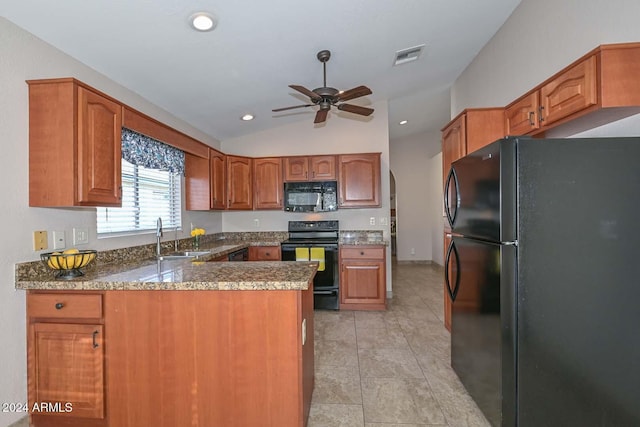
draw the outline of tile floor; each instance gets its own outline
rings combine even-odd
[[[438,266],[393,263],[393,298],[389,303],[387,312],[315,311],[315,384],[308,427],[413,427],[436,426],[463,427],[485,427],[489,425],[450,367],[450,337],[443,325],[443,305],[442,268]]]

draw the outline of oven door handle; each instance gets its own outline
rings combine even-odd
[[[320,291],[314,290],[314,292],[313,293],[317,295],[330,295],[337,294],[338,291],[337,290],[325,291]]]

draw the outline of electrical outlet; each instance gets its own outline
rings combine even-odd
[[[376,221],[375,217],[370,217],[369,225],[376,225]]]
[[[84,244],[88,244],[89,242],[89,235],[88,228],[73,228],[73,244],[75,245]]]
[[[380,217],[379,220],[380,225],[387,225],[387,217]]]
[[[260,222],[259,219],[254,219],[254,227],[257,228],[260,226]]]
[[[48,248],[47,235],[47,231],[34,231],[33,234],[34,251],[46,250]]]
[[[64,231],[53,231],[53,249],[55,250],[60,249],[64,249],[66,246],[66,242],[65,235]]]
[[[410,250],[411,255],[415,255],[415,248],[411,248],[411,252]]]

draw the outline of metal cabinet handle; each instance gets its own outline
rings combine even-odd
[[[534,115],[535,117],[535,113],[536,112],[532,111],[530,112],[529,113],[529,123],[531,126],[535,126]]]
[[[93,348],[98,348],[99,346],[96,339],[99,332],[97,331],[99,330],[95,330],[93,333]]]
[[[542,122],[544,121],[543,112],[544,108],[545,107],[541,105],[540,107],[539,105],[539,121]]]
[[[361,250],[360,255],[364,256],[364,254],[365,254],[363,250],[362,252]]]
[[[60,302],[55,304],[55,308],[58,310],[62,309],[64,307],[64,303],[63,303]]]

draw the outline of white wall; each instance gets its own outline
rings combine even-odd
[[[28,207],[28,93],[26,79],[65,77],[74,77],[149,115],[215,147],[219,147],[219,142],[189,126],[135,94],[24,31],[0,17],[0,142],[3,153],[0,170],[0,180],[3,184],[1,192],[0,223],[5,224],[0,252],[0,340],[2,347],[0,354],[0,402],[26,402],[26,368],[25,291],[14,291],[14,263],[39,259],[39,253],[32,250],[32,234],[33,230],[49,230],[49,247],[52,247],[51,230],[65,230],[68,247],[72,242],[71,229],[78,226],[87,227],[90,231],[90,243],[81,247],[102,250],[154,242],[155,237],[150,235],[131,238],[96,239],[95,209],[53,209]],[[183,222],[188,227],[191,222],[212,231],[221,231],[221,214],[201,213],[184,213]],[[5,426],[20,418],[23,414],[0,412],[0,425]]]
[[[444,253],[443,228],[446,221],[444,214],[442,177],[443,173],[442,168],[442,152],[440,152],[430,158],[428,163],[429,167],[429,176],[428,181],[433,199],[433,203],[430,204],[428,212],[429,222],[432,237],[431,241],[432,257],[432,261],[442,266],[444,265]]]
[[[380,102],[372,105],[376,112],[368,118],[361,118],[356,116],[340,117],[332,111],[324,125],[313,125],[314,112],[308,112],[308,120],[278,127],[222,142],[222,151],[229,154],[245,155],[254,157],[295,155],[381,152],[381,208],[371,209],[340,209],[334,212],[313,214],[287,213],[276,211],[227,212],[222,214],[222,226],[225,231],[285,231],[289,220],[338,219],[342,230],[382,230],[385,238],[390,239],[389,218],[390,214],[389,153],[388,124],[388,110],[386,102]],[[391,255],[389,246],[387,253],[387,289],[391,292]],[[372,226],[369,222],[371,217],[376,218],[376,225]],[[386,225],[380,225],[380,218],[386,218]],[[254,226],[256,218],[259,223],[258,227]],[[275,124],[278,118],[273,118]]]
[[[452,117],[465,108],[474,107],[504,106],[526,92],[600,44],[640,41],[640,26],[637,21],[640,14],[640,2],[636,0],[612,0],[605,2],[597,0],[523,0],[512,15],[452,86]]]
[[[397,261],[418,261],[433,260],[434,227],[441,226],[441,193],[440,186],[442,165],[431,160],[441,151],[440,132],[429,132],[392,140],[390,144],[390,165],[396,181]],[[434,206],[440,206],[440,218],[434,215]],[[441,238],[441,232],[436,235]],[[437,173],[438,178],[434,181]]]

